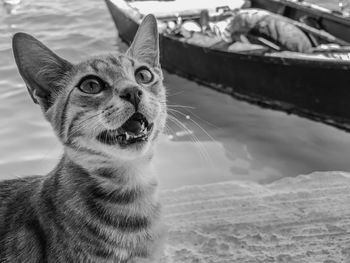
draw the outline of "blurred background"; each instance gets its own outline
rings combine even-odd
[[[192,184],[203,184],[231,180],[252,181],[262,183],[267,183],[283,177],[292,177],[317,171],[350,171],[350,134],[336,128],[283,112],[266,109],[238,100],[172,74],[165,73],[165,84],[168,90],[168,105],[176,105],[176,110],[169,113],[180,121],[168,121],[169,128],[158,145],[155,163],[162,188],[172,188]],[[0,6],[0,179],[20,177],[25,175],[44,174],[54,167],[62,151],[62,147],[56,139],[50,126],[44,119],[38,106],[33,103],[17,70],[11,50],[11,37],[15,32],[22,31],[33,35],[64,58],[72,62],[83,60],[89,56],[109,52],[123,52],[128,47],[120,40],[104,1],[97,0],[53,0],[49,1],[39,0],[1,0]],[[330,7],[339,3],[324,0],[313,2]]]

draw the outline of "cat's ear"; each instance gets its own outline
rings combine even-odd
[[[145,62],[154,67],[159,67],[159,40],[157,24],[156,18],[152,15],[147,15],[143,20],[139,27],[137,32],[131,45],[127,52],[128,55],[142,62]]]
[[[52,96],[59,88],[57,84],[60,79],[72,68],[72,65],[67,61],[61,58],[54,53],[42,43],[30,35],[23,33],[16,33],[13,37],[13,50],[16,63],[20,73],[26,84],[29,92],[34,102],[39,104],[46,110],[52,105]]]

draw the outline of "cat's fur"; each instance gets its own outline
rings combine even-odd
[[[64,154],[57,167],[46,176],[38,176],[4,181],[0,182],[0,263],[31,262],[136,262],[143,258],[155,263],[154,257],[162,233],[160,225],[160,205],[156,194],[157,182],[151,167],[152,149],[158,134],[164,129],[166,116],[165,89],[162,83],[162,74],[159,62],[158,34],[155,17],[149,15],[143,21],[127,54],[109,55],[91,58],[79,64],[74,65],[56,55],[35,38],[23,33],[17,33],[13,39],[14,55],[20,72],[34,101],[40,105],[46,118],[51,124],[58,137],[64,146]],[[124,147],[118,144],[110,145],[97,140],[96,135],[103,131],[120,127],[136,110],[144,115],[154,126],[148,141]],[[88,75],[97,76],[107,84],[103,92],[96,94],[87,94],[76,88],[81,79]],[[142,96],[137,108],[121,95],[128,86],[142,90]],[[153,75],[152,82],[145,84],[136,82],[135,73],[139,67],[147,68]]]

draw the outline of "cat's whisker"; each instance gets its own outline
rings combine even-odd
[[[170,97],[175,96],[181,94],[185,92],[185,90],[184,90],[171,94],[167,94],[167,97]]]
[[[191,118],[191,116],[174,109],[167,109],[170,111],[175,113],[175,112],[181,115],[187,119],[188,120],[189,120],[202,130],[213,142],[217,143],[217,140],[210,135],[200,124]],[[191,111],[187,109],[185,109],[183,110],[190,112],[188,113],[192,115],[195,117],[200,120],[217,129],[221,129],[223,128],[219,127],[212,123],[205,120],[197,115]],[[227,153],[233,156],[235,155],[233,152],[228,149],[226,149]]]
[[[64,133],[68,132],[67,133],[66,140],[67,143],[73,136],[74,135],[82,129],[80,128],[85,126],[84,125],[80,125],[80,122],[78,125],[74,125],[69,132],[69,128],[67,132],[66,129],[58,136],[63,137],[64,137]]]
[[[214,142],[216,142],[216,140],[202,127],[199,123],[195,121],[191,118],[188,118],[189,115],[183,113],[178,110],[172,109],[167,109],[172,112],[177,113],[185,117],[185,118],[193,123],[204,132],[207,137],[208,135],[208,139],[209,138]]]
[[[98,128],[98,123],[96,122],[95,124],[94,122],[91,126],[91,123],[86,123],[86,125],[85,125],[86,127],[80,127],[80,129],[78,130],[80,130],[87,127],[91,130],[93,135],[93,137],[97,136],[97,132],[95,136],[95,133],[97,126]],[[78,152],[80,152],[82,147],[80,144],[75,144],[75,148],[76,147]]]
[[[184,108],[191,109],[195,109],[195,107],[183,105],[178,105],[174,104],[176,105],[168,104],[167,103],[168,108],[173,108],[171,107],[178,108]]]
[[[188,134],[191,140],[194,144],[198,152],[200,157],[205,161],[203,162],[207,162],[210,158],[206,150],[202,144],[197,138],[193,133],[192,135],[192,131],[188,130],[187,134]],[[174,120],[172,120],[173,122],[179,126],[179,127],[184,129],[185,130],[187,129],[181,125],[181,124]]]
[[[208,152],[205,148],[203,144],[201,143],[197,137],[196,138],[199,143],[199,144],[207,157],[207,158],[210,162],[211,164],[211,158]],[[171,112],[180,114],[188,119],[186,114],[184,114],[176,110],[172,110],[170,109]],[[199,125],[202,131],[204,131],[209,138],[215,142],[214,138],[212,138],[198,123],[197,126]],[[186,125],[181,122],[181,123],[187,127]],[[177,119],[174,115],[173,117],[175,117]]]
[[[176,133],[170,126],[166,124],[165,126],[166,132],[165,133],[170,136],[174,136],[173,135],[171,135]]]
[[[100,112],[98,113],[88,117],[85,119],[81,121],[74,127],[73,126],[73,130],[67,137],[67,141],[68,141],[77,133],[85,128],[89,127],[90,128],[91,123],[89,122],[88,121],[98,117],[104,112]]]
[[[217,129],[222,129],[222,128],[212,123],[207,120],[204,119],[197,114],[194,113],[194,112],[187,108],[184,108],[185,111],[189,113],[188,114],[192,115],[193,116],[199,120],[207,124],[212,127],[216,128]],[[195,107],[194,109],[196,109]]]
[[[185,131],[186,131],[186,135],[188,135],[191,141],[197,146],[199,146],[196,144],[200,141],[198,139],[189,128],[180,121],[175,117],[169,114],[167,119],[171,121],[181,129]],[[176,135],[176,132],[173,131],[175,135]],[[169,127],[170,129],[170,126]]]
[[[169,116],[168,114],[169,120],[173,121],[176,125],[185,130],[192,140],[196,146],[199,153],[202,158],[207,161],[209,160],[211,163],[211,159],[209,154],[203,145],[200,141],[187,126],[177,119],[176,117],[169,114]]]
[[[193,123],[196,126],[212,141],[215,143],[217,143],[217,142],[214,137],[211,136],[200,124],[191,118],[192,117],[178,110],[172,109],[170,109],[168,110],[174,114],[178,114],[182,116]]]

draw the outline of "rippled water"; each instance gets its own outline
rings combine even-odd
[[[155,162],[163,188],[175,187],[188,184],[197,184],[236,179],[268,182],[282,177],[308,173],[314,171],[337,170],[350,171],[350,134],[325,125],[280,112],[260,108],[232,98],[174,75],[165,74],[165,81],[169,95],[169,104],[189,106],[194,109],[183,108],[177,116],[200,142],[194,143],[188,131],[170,122],[170,132],[162,137]],[[42,116],[38,106],[33,104],[16,69],[11,50],[11,36],[18,31],[23,31],[34,35],[63,57],[74,62],[91,55],[118,50],[125,50],[125,45],[121,43],[104,2],[95,0],[67,0],[35,1],[24,0],[10,15],[0,6],[0,178],[9,178],[32,174],[44,174],[54,166],[61,152],[61,148],[51,129]]]

